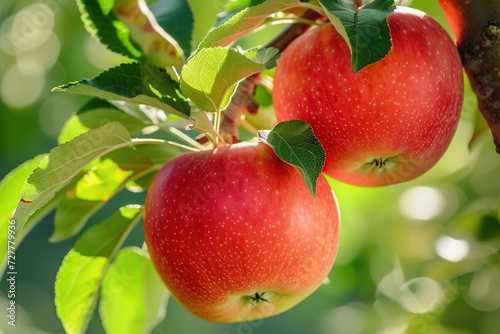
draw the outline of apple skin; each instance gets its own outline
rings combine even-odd
[[[327,154],[327,159],[323,172],[346,183],[367,186],[378,186],[403,182],[420,176],[432,167],[442,156],[451,142],[459,121],[464,92],[461,60],[454,44],[445,30],[431,17],[415,9],[404,7],[398,7],[388,18],[393,45],[386,57],[356,73],[352,71],[351,53],[346,42],[330,23],[309,31],[292,42],[283,53],[278,63],[274,79],[273,102],[278,121],[300,119],[308,122],[323,145]]]
[[[274,315],[289,309],[308,296],[320,286],[330,271],[337,253],[339,241],[340,216],[335,195],[323,175],[318,178],[316,196],[312,196],[298,170],[277,157],[270,146],[261,142],[250,142],[225,146],[209,151],[183,154],[170,161],[160,169],[153,181],[146,198],[144,224],[145,238],[151,258],[159,274],[174,297],[191,312],[207,320],[219,322],[247,321]]]

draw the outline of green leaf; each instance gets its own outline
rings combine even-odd
[[[69,190],[61,200],[57,208],[54,220],[54,231],[49,240],[49,241],[54,243],[63,241],[75,235],[83,228],[86,223],[106,202],[105,200],[101,200],[89,201],[80,199],[74,195],[75,191],[74,188]]]
[[[179,149],[174,147],[161,144],[162,145],[143,145],[132,148],[125,148],[111,153],[93,162],[86,168],[87,172],[70,187],[64,194],[57,208],[54,220],[55,230],[50,238],[50,242],[60,242],[78,233],[90,218],[111,198],[124,188],[132,183],[135,190],[147,187],[152,179],[152,175],[167,161],[180,153]],[[136,180],[139,184],[134,183]]]
[[[71,334],[75,333],[85,333],[87,327],[95,308],[101,283],[112,259],[131,230],[142,216],[143,208],[136,205],[131,205],[122,208],[109,219],[91,228],[82,235],[64,259],[56,277],[55,288],[55,302],[57,314],[61,321],[66,332]]]
[[[148,7],[145,0],[114,0],[114,11],[116,15],[126,26],[129,30],[133,41],[139,45],[141,49],[147,57],[150,62],[156,65],[164,67],[171,66],[182,66],[184,63],[184,57],[183,52],[176,40],[165,31],[158,23],[154,15]]]
[[[136,247],[129,247],[121,250],[107,272],[101,288],[101,299],[99,311],[106,334],[126,334],[149,333],[164,317],[166,313],[166,307],[169,294],[155,270],[147,252]]]
[[[61,198],[61,194],[59,193],[40,209],[30,216],[24,225],[24,229],[19,230],[16,225],[15,233],[8,240],[8,231],[5,237],[5,247],[11,246],[17,249],[20,245],[22,241],[31,230],[33,228],[50,212],[53,210]],[[13,249],[5,248],[5,251],[1,253],[2,258],[0,260],[0,277],[2,275],[9,264],[8,261],[8,257],[9,253],[7,251],[13,251]],[[14,241],[15,245],[7,241]],[[12,220],[9,222],[13,222],[16,220]],[[12,239],[15,238],[15,241]]]
[[[217,20],[218,14],[224,10],[225,5],[228,0],[214,0],[210,1],[210,5],[207,5],[207,0],[186,0],[190,7],[193,14],[194,20],[192,36],[192,43],[193,47],[197,46],[207,33],[215,24]]]
[[[14,219],[16,223],[17,232],[21,232],[25,223],[30,216],[49,202],[57,192],[69,184],[74,177],[88,164],[94,160],[112,151],[132,144],[130,137],[126,128],[119,123],[113,122],[104,125],[97,129],[91,130],[51,150],[50,154],[43,159],[27,180],[24,186],[21,194],[21,198],[15,211]]]
[[[52,242],[60,242],[78,233],[83,227],[90,217],[106,203],[111,198],[124,187],[127,182],[131,179],[133,174],[141,172],[140,168],[136,170],[129,169],[127,170],[123,169],[113,160],[109,158],[114,153],[124,156],[130,152],[127,157],[131,162],[136,157],[138,166],[144,158],[135,154],[136,152],[130,148],[124,148],[95,161],[86,167],[87,172],[82,174],[82,177],[74,181],[71,187],[65,191],[64,195],[58,205],[54,220],[54,231],[49,240]],[[152,162],[147,160],[141,168],[152,168]],[[142,176],[140,173],[136,178]]]
[[[239,11],[243,10],[247,7],[252,7],[258,5],[262,3],[267,0],[232,0],[226,2],[224,9],[226,12]]]
[[[188,118],[185,116],[180,116],[173,114],[168,114],[164,111],[158,108],[142,104],[138,104],[121,101],[112,101],[111,99],[110,103],[120,110],[145,124],[150,128],[146,131],[150,131],[151,127],[159,127],[161,126],[165,128],[171,126],[180,128],[184,128],[192,124],[192,118]],[[192,110],[188,112],[192,114]]]
[[[23,187],[29,176],[38,165],[47,155],[39,155],[30,160],[27,161],[17,167],[5,176],[0,183],[0,223],[2,232],[12,218],[13,212],[20,200]],[[2,242],[6,239],[1,238],[0,242]]]
[[[257,50],[252,50],[243,55],[235,50],[218,47],[202,49],[192,57],[184,67],[181,73],[181,88],[183,93],[191,98],[198,106],[201,110],[211,112],[217,112],[221,110],[226,96],[233,86],[241,80],[248,76],[257,72],[260,72],[275,66],[278,50],[273,48],[269,48]]]
[[[182,152],[179,148],[159,142],[158,144],[145,144],[135,147],[134,150],[139,154],[143,154],[148,157],[151,162],[158,167],[162,166],[168,161]],[[121,168],[130,168],[130,166],[127,167],[123,161],[119,161]]]
[[[22,230],[19,230],[16,224],[15,237],[15,243],[15,247],[18,248],[22,241],[31,230],[49,213],[53,210],[61,199],[64,192],[65,188],[62,190],[55,194],[56,195],[41,208],[32,214],[26,221]],[[8,263],[8,252],[3,252],[0,261],[0,277],[5,270]],[[14,222],[16,220],[10,220],[10,222]],[[10,249],[4,248],[8,251]],[[6,247],[9,245],[6,243]],[[7,238],[7,234],[5,237]],[[7,239],[3,239],[7,241]]]
[[[135,171],[122,169],[116,162],[108,158],[104,158],[95,163],[91,169],[80,179],[78,181],[75,188],[76,192],[75,196],[81,199],[89,201],[106,200],[110,198],[115,192],[118,187],[134,173]],[[151,161],[147,161],[144,163],[151,165]],[[142,163],[138,161],[137,164]]]
[[[142,50],[132,39],[130,31],[126,25],[116,17],[113,7],[114,1],[104,0],[76,0],[86,29],[106,46],[110,50],[128,57],[139,60],[144,57]]]
[[[180,66],[184,63],[183,52],[175,40],[159,26],[153,14],[149,10],[144,0],[76,0],[84,23],[88,31],[105,45],[110,50],[136,60],[143,61],[148,60],[154,64],[161,66]]]
[[[104,100],[95,98],[88,102],[78,110],[75,114],[70,117],[63,127],[59,135],[58,140],[60,144],[70,140],[88,131],[99,127],[106,123],[115,121],[120,123],[125,126],[130,133],[138,132],[148,126],[152,125],[151,121],[144,120],[134,117],[120,109],[117,108],[112,104]]]
[[[194,26],[194,21],[193,14],[188,4],[185,0],[179,0],[172,3],[172,0],[159,0],[150,5],[150,10],[154,15],[159,25],[171,36],[175,39],[183,50],[185,55],[190,55],[192,48],[192,38]]]
[[[306,184],[314,197],[316,190],[316,182],[324,166],[326,159],[326,154],[324,149],[320,142],[314,134],[312,129],[307,122],[299,120],[292,120],[279,123],[271,130],[262,130],[258,132],[261,139],[272,147],[277,156],[286,162],[298,168],[304,178]]]
[[[46,155],[40,155],[23,163],[13,170],[2,179],[0,183],[0,244],[2,264],[0,271],[2,273],[7,260],[8,250],[13,250],[12,248],[8,248],[8,246],[15,246],[14,244],[8,243],[9,227],[11,224],[13,216],[12,215],[21,197],[23,187],[28,177]],[[13,239],[9,241],[14,241]]]
[[[52,90],[87,95],[104,99],[125,101],[132,103],[148,105],[185,118],[189,117],[190,108],[186,98],[180,94],[179,84],[171,78],[165,69],[151,65],[145,64],[134,63],[130,64],[125,64],[109,69],[92,79],[85,79],[57,87]]]
[[[354,3],[350,1],[336,0],[329,1],[321,0],[319,1],[324,8],[328,17],[339,33],[344,37],[350,48],[352,55],[353,72],[357,72],[369,65],[379,61],[387,55],[392,46],[392,42],[387,18],[396,8],[394,0],[376,0],[366,5],[360,9],[356,11]]]
[[[255,6],[244,9],[232,17],[222,25],[210,31],[202,41],[200,44],[198,49],[219,46],[229,46],[238,39],[243,36],[254,30],[263,24],[267,17],[280,11],[300,6],[300,0],[268,0],[270,1],[265,1]]]
[[[126,185],[127,188],[135,192],[144,191],[148,188],[152,181],[155,175],[157,170],[161,168],[166,162],[183,152],[178,148],[174,146],[161,144],[163,145],[144,145],[136,146],[135,150],[148,156],[148,157],[154,164],[154,172],[148,173],[150,174],[143,173],[135,175]],[[143,174],[147,174],[143,176]]]
[[[266,0],[233,0],[227,2],[224,9],[224,12],[218,15],[217,25],[218,27],[226,22],[232,17],[238,13],[242,10],[246,9],[248,7],[253,7],[258,5],[264,2]]]

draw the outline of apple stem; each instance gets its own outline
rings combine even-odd
[[[480,110],[491,130],[496,147],[496,151],[500,154],[500,75],[498,71],[498,64],[500,64],[500,1],[482,0],[439,0],[441,6],[456,38],[457,45],[465,71],[470,81],[472,87],[478,99],[478,105]]]
[[[205,150],[207,150],[207,148],[196,141],[181,131],[174,127],[169,127],[168,130],[174,135],[186,143],[190,145],[195,149],[198,151]]]
[[[241,120],[242,114],[247,111],[253,114],[257,113],[258,108],[258,104],[253,97],[256,87],[260,80],[260,73],[257,73],[248,77],[239,84],[227,108],[222,111],[223,115],[223,119],[221,123],[220,130],[221,135],[229,142],[238,142],[238,125]]]
[[[241,126],[244,128],[254,136],[257,137],[258,135],[258,131],[253,125],[246,121],[244,117],[242,117],[240,121]]]
[[[244,112],[249,112],[253,114],[257,113],[259,105],[254,98],[255,89],[261,78],[260,73],[256,73],[243,80],[238,86],[229,104],[226,109],[222,111],[223,117],[221,123],[219,132],[226,142],[230,143],[239,141],[238,130],[238,126],[241,121],[241,117]],[[268,43],[265,47],[272,47],[276,48],[281,52],[295,39],[305,32],[322,15],[313,9],[306,9],[299,17],[301,20],[292,24],[273,40]]]
[[[214,118],[215,137],[213,141],[215,147],[219,147],[221,144],[226,146],[227,142],[223,136],[222,136],[220,131],[222,123],[221,118],[222,120],[222,112],[216,112]]]

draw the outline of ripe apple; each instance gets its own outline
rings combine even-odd
[[[405,7],[398,7],[388,18],[393,45],[386,57],[356,73],[352,70],[351,53],[347,44],[331,23],[308,31],[292,42],[283,53],[276,70],[273,94],[273,101],[278,121],[301,119],[309,123],[326,150],[327,160],[323,171],[332,177],[351,184],[371,186],[392,184],[412,179],[426,172],[440,159],[449,145],[458,125],[463,98],[463,81],[461,60],[455,46],[446,31],[431,17],[420,11]]]
[[[271,316],[291,308],[318,288],[329,273],[338,249],[340,218],[336,199],[324,176],[318,178],[316,196],[312,196],[298,170],[277,157],[270,146],[261,142],[231,144],[211,151],[183,154],[170,161],[158,171],[147,194],[144,224],[146,244],[155,267],[174,297],[191,312],[204,319],[220,322],[246,321]]]

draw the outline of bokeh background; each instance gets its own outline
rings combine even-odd
[[[476,98],[467,83],[466,93],[460,126],[452,144],[445,156],[430,172],[414,181],[382,188],[359,188],[330,180],[338,198],[343,218],[342,235],[338,259],[329,276],[330,282],[292,310],[272,318],[246,323],[222,325],[203,321],[188,313],[171,298],[166,317],[153,333],[204,334],[260,333],[365,334],[431,333],[436,334],[498,334],[500,330],[500,205],[500,156],[494,152],[491,137],[478,111]],[[66,120],[87,98],[51,92],[52,87],[71,81],[93,77],[103,70],[125,61],[97,43],[84,29],[74,0],[0,0],[0,178],[24,161],[55,146],[58,132]],[[58,267],[76,238],[54,245],[46,241],[52,232],[53,215],[48,215],[29,235],[16,252],[17,278],[17,325],[14,329],[6,324],[6,277],[0,283],[0,333],[64,333],[55,311],[53,285]],[[142,203],[145,194],[122,193],[114,199],[97,214],[88,226],[109,216],[125,201],[129,203]],[[437,1],[415,0],[412,5],[428,13],[450,31]],[[254,46],[271,37],[282,27],[274,26],[246,38],[241,44]],[[127,244],[141,245],[143,238],[140,225],[131,234]],[[88,333],[104,333],[96,313]],[[172,7],[184,0],[171,0]],[[207,14],[208,23],[213,18]]]

